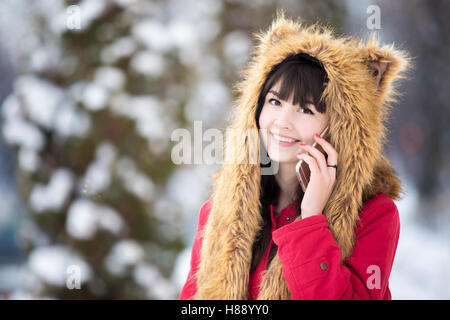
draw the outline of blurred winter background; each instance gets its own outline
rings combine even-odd
[[[390,141],[385,150],[405,185],[406,195],[398,204],[401,220],[401,234],[390,282],[393,299],[450,299],[450,171],[449,82],[450,2],[417,0],[384,1],[166,0],[93,0],[73,1],[51,0],[1,0],[0,5],[0,130],[0,299],[96,299],[176,299],[186,278],[199,209],[209,196],[212,174],[218,169],[217,165],[175,165],[171,160],[171,133],[177,128],[187,128],[194,137],[194,121],[201,120],[203,129],[225,127],[234,97],[230,91],[239,70],[249,57],[251,33],[268,28],[277,8],[284,8],[291,17],[302,16],[306,22],[321,20],[334,26],[338,33],[353,34],[366,38],[370,32],[366,21],[374,12],[369,7],[375,4],[380,10],[380,37],[384,43],[394,43],[411,52],[416,64],[411,81],[402,83],[400,88],[405,94],[393,111],[390,120]],[[69,289],[71,276],[78,276],[82,289]]]

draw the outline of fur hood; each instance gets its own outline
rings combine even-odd
[[[242,79],[233,88],[239,94],[232,114],[231,123],[227,128],[239,133],[225,141],[224,157],[235,162],[225,161],[217,173],[213,175],[214,183],[212,193],[213,203],[204,229],[199,268],[196,274],[197,291],[193,299],[247,299],[249,275],[253,242],[262,225],[260,194],[261,169],[259,163],[252,163],[249,158],[252,148],[259,150],[259,139],[254,145],[245,135],[245,130],[257,130],[255,115],[259,93],[271,69],[290,55],[304,52],[323,62],[329,79],[323,95],[326,103],[330,129],[326,138],[336,150],[339,156],[335,187],[323,211],[333,236],[343,252],[341,263],[352,254],[355,238],[354,231],[364,202],[381,191],[393,200],[398,200],[402,191],[401,184],[389,161],[381,152],[386,141],[387,129],[385,124],[391,105],[399,95],[394,86],[395,80],[405,78],[404,73],[410,66],[410,60],[407,53],[391,46],[380,46],[374,32],[366,43],[352,37],[336,38],[330,28],[317,24],[305,26],[300,22],[286,18],[284,12],[280,10],[268,31],[255,34],[257,41],[250,61],[242,72]],[[282,265],[277,254],[272,260],[262,279],[258,299],[290,299],[290,295],[282,270]]]

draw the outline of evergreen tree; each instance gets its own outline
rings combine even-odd
[[[21,243],[28,256],[29,272],[24,279],[31,294],[37,297],[127,299],[131,298],[170,299],[177,298],[179,288],[173,281],[174,264],[179,254],[193,238],[193,231],[186,233],[185,224],[195,225],[199,206],[209,196],[208,191],[189,213],[168,198],[167,183],[175,172],[189,166],[176,166],[171,159],[171,133],[177,128],[186,128],[192,132],[195,120],[203,120],[203,129],[225,127],[234,93],[229,89],[239,76],[239,70],[249,57],[253,32],[266,28],[271,22],[279,5],[272,1],[260,2],[256,8],[253,2],[212,0],[188,0],[152,1],[140,0],[26,1],[19,4],[13,0],[8,0],[2,5],[21,6],[13,21],[3,21],[3,38],[11,38],[17,74],[13,91],[2,104],[2,134],[6,142],[12,146],[17,159],[17,181],[19,190],[31,220],[21,228]],[[315,18],[314,12],[331,13],[333,22],[342,19],[342,10],[331,1],[320,6],[304,1],[289,11],[289,15],[306,17],[303,9],[308,6],[311,19]],[[196,191],[186,187],[185,197]],[[183,218],[183,213],[189,215],[189,221]],[[183,263],[189,265],[188,258]]]

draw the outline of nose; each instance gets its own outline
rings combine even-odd
[[[279,128],[283,128],[288,130],[292,128],[293,126],[291,120],[293,116],[288,108],[283,108],[278,115],[279,116],[275,119],[274,124]]]

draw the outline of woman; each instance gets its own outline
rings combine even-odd
[[[390,106],[397,94],[394,83],[408,67],[409,60],[405,52],[389,47],[380,47],[373,35],[366,45],[352,38],[335,38],[329,29],[316,25],[308,27],[287,19],[281,11],[267,33],[258,35],[254,58],[244,72],[243,80],[236,86],[239,96],[230,129],[240,129],[235,137],[226,140],[225,156],[236,161],[224,163],[214,177],[213,195],[201,207],[191,258],[191,268],[179,299],[392,299],[388,283],[399,238],[399,213],[393,200],[398,200],[402,189],[399,179],[382,151],[387,129],[384,124]],[[261,139],[255,139],[261,157],[267,152],[271,161],[265,166],[261,158],[256,165],[249,160],[254,141],[246,135],[249,129],[260,129]],[[295,167],[300,158],[308,164],[311,174],[307,189],[303,191],[296,176]],[[316,136],[327,126],[329,132],[322,137]]]

